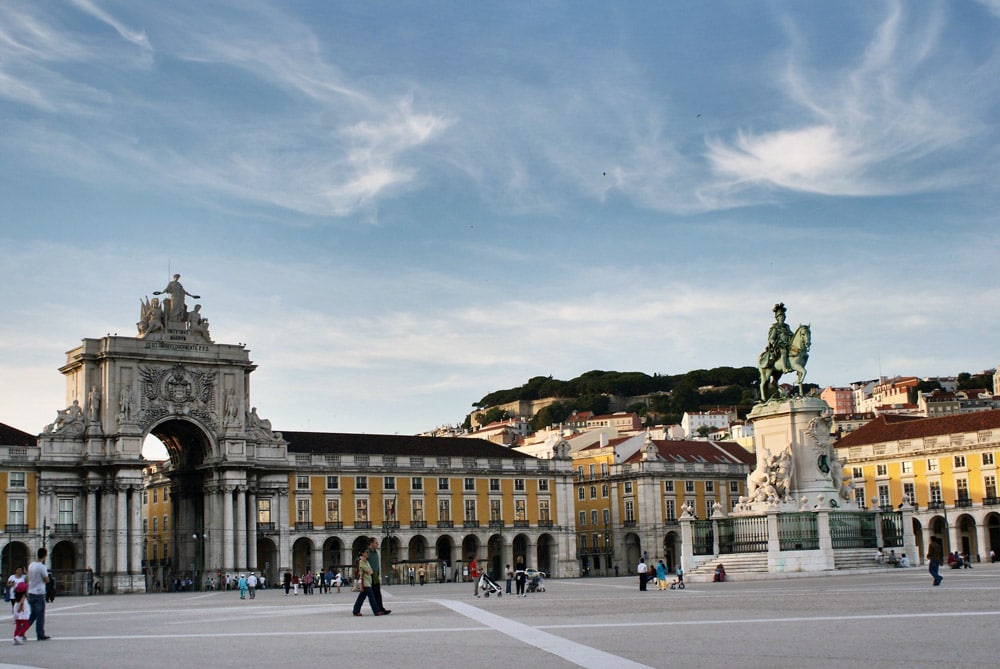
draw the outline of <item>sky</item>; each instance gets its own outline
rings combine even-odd
[[[81,339],[134,334],[141,300],[164,288],[173,272],[196,295],[217,342],[245,343],[258,368],[251,377],[251,403],[280,430],[411,434],[461,421],[482,396],[541,375],[566,380],[593,369],[675,374],[701,368],[755,365],[778,301],[787,304],[789,324],[810,323],[813,340],[807,379],[823,387],[894,374],[928,376],[982,371],[999,364],[1000,294],[996,279],[1000,201],[1000,1],[910,2],[409,2],[7,1],[0,4],[0,368],[0,422],[37,434],[69,402],[59,368]]]

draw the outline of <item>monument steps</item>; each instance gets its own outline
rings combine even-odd
[[[725,567],[727,579],[736,580],[754,580],[761,577],[757,575],[768,574],[768,559],[766,553],[743,553],[712,557],[687,572],[685,578],[694,582],[712,582],[717,565],[721,563]]]

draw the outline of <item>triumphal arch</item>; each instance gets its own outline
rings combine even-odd
[[[200,299],[186,291],[176,274],[164,289],[142,299],[136,336],[89,338],[67,353],[67,361],[60,369],[67,382],[67,405],[39,436],[38,500],[40,516],[59,519],[63,504],[74,504],[79,530],[76,539],[85,565],[104,577],[105,588],[120,592],[145,590],[143,552],[142,471],[149,463],[140,455],[145,436],[152,433],[166,445],[170,460],[164,469],[169,482],[173,544],[170,559],[178,568],[201,574],[207,564],[233,572],[257,567],[256,495],[262,490],[287,501],[287,444],[250,405],[250,374],[255,368],[244,345],[214,343],[199,303],[188,309],[187,298]]]

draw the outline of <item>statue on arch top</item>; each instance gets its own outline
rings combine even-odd
[[[779,379],[785,373],[796,373],[799,394],[803,394],[802,383],[806,373],[806,364],[811,343],[811,326],[800,324],[794,333],[785,321],[787,309],[783,303],[777,303],[773,309],[775,321],[769,329],[767,347],[759,356],[757,367],[760,373],[760,400],[765,402],[779,394]]]
[[[169,294],[169,298],[164,298],[164,304],[168,321],[177,321],[182,322],[187,320],[187,310],[185,300],[185,296],[189,296],[195,299],[200,299],[200,296],[189,293],[185,290],[179,280],[181,275],[175,273],[172,280],[167,285],[163,291],[154,291],[153,295]]]

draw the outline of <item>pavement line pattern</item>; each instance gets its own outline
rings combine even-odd
[[[533,646],[574,664],[589,669],[605,669],[612,666],[624,669],[652,669],[647,666],[543,631],[483,610],[474,606],[454,600],[431,600],[441,605],[499,632],[507,635],[523,643]]]

